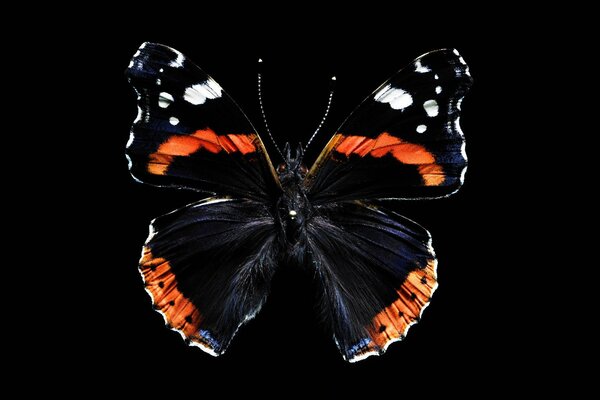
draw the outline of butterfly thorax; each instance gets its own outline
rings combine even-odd
[[[310,213],[310,205],[307,199],[303,186],[304,178],[308,169],[302,163],[303,150],[300,145],[294,157],[291,156],[289,142],[285,147],[285,161],[277,167],[277,171],[283,192],[277,203],[277,209],[278,219],[284,232],[288,243],[295,244],[298,240],[304,227],[305,222]]]

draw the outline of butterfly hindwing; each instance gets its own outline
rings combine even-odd
[[[345,359],[352,362],[374,355],[383,353],[392,342],[403,339],[411,325],[418,321],[437,286],[436,269],[437,264],[429,233],[419,225],[393,212],[358,202],[347,202],[322,208],[319,216],[314,218],[307,227],[308,247],[321,289],[322,299],[321,304],[329,321],[337,344]]]
[[[456,50],[444,49],[428,53],[420,57],[383,84],[358,107],[341,126],[321,154],[307,175],[305,185],[313,202],[317,204],[344,200],[371,199],[405,199],[442,197],[454,193],[461,185],[467,163],[464,145],[464,138],[459,124],[460,104],[472,81],[467,65]]]
[[[132,126],[130,140],[127,146],[127,155],[130,161],[130,171],[137,180],[156,185],[182,187],[222,195],[259,199],[269,199],[278,189],[278,180],[261,140],[256,131],[241,110],[215,81],[178,51],[160,44],[144,43],[135,54],[125,73],[138,94],[138,114]]]
[[[277,249],[275,245],[276,235],[274,220],[264,205],[253,201],[212,198],[195,203],[154,220],[140,262],[140,271],[155,308],[163,315],[168,326],[177,331],[190,343],[213,355],[219,355],[224,352],[239,327],[258,312],[266,298],[276,265]]]

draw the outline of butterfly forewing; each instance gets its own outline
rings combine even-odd
[[[275,197],[279,189],[278,179],[258,134],[241,110],[225,92],[220,85],[178,51],[160,44],[144,43],[135,54],[125,73],[138,94],[138,114],[132,126],[127,151],[132,175],[139,181],[161,186],[183,187],[210,193],[265,200]]]
[[[426,53],[388,80],[364,101],[340,127],[308,173],[305,183],[310,199],[316,204],[346,200],[435,198],[452,194],[461,186],[467,163],[464,138],[460,126],[459,116],[462,99],[472,83],[468,66],[456,50],[445,49]]]

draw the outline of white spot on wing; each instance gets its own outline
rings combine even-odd
[[[427,67],[422,65],[420,60],[417,60],[415,64],[415,68],[416,72],[421,73],[431,72],[431,69]]]
[[[164,72],[164,70],[165,69],[161,68],[159,70],[160,73]]]
[[[416,128],[417,133],[418,132],[419,133],[423,133],[427,130],[427,126],[422,124],[420,125]]]
[[[413,102],[412,96],[404,90],[398,88],[394,88],[389,84],[375,94],[374,99],[379,102],[383,103],[387,103],[394,109],[398,110],[402,110],[410,106]]]
[[[465,65],[466,65],[466,63],[463,57],[461,55],[459,58],[459,62]]]
[[[453,53],[457,56],[461,56],[460,55],[457,49],[453,49]]]
[[[128,68],[132,68],[134,64],[134,60],[132,59],[129,64],[128,67]]]
[[[178,125],[180,121],[179,120],[178,118],[174,117],[170,117],[169,122],[174,126]]]
[[[391,85],[389,83],[375,94],[374,99],[376,101],[380,101],[381,103],[380,98],[381,98],[391,89]]]
[[[411,105],[413,101],[411,95],[405,92],[404,92],[390,102],[390,106],[394,109],[398,109],[402,110]]]
[[[439,77],[436,73],[434,76],[435,81],[436,80],[440,79],[439,78]]]
[[[222,96],[222,88],[213,80],[210,79],[205,82],[200,84],[193,85],[187,88],[184,93],[184,99],[193,105],[197,105],[204,104],[207,99],[213,99],[218,98]]]
[[[437,102],[434,100],[428,100],[424,102],[423,106],[426,112],[429,117],[433,117],[437,116],[439,112],[439,108]]]
[[[158,78],[157,77],[156,84],[160,86],[161,84],[161,80],[162,79]]]
[[[163,108],[167,108],[174,100],[173,96],[170,94],[166,92],[162,92],[159,94],[158,103],[159,107]]]
[[[140,54],[140,50],[137,50],[134,54],[133,58],[134,57],[135,58],[139,56]]]
[[[441,86],[437,86],[435,89],[436,94],[440,94],[442,91],[442,90]]]
[[[184,57],[183,54],[178,51],[174,50],[172,50],[176,52],[176,59],[170,62],[169,65],[169,66],[178,68],[182,68],[183,66]]]

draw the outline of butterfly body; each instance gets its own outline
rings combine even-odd
[[[280,197],[277,201],[277,220],[281,228],[281,232],[283,236],[283,240],[290,249],[294,247],[305,233],[305,225],[312,216],[314,211],[307,196],[303,183],[306,173],[306,168],[302,163],[302,157],[303,153],[301,145],[298,149],[294,158],[291,154],[289,142],[287,143],[284,152],[286,158],[284,162],[278,166],[277,171],[282,190]]]
[[[277,269],[297,265],[314,276],[319,305],[343,358],[352,362],[383,353],[391,343],[403,339],[410,327],[419,320],[437,287],[437,261],[427,229],[373,201],[385,199],[426,199],[450,196],[462,185],[467,164],[464,138],[459,123],[461,101],[472,82],[467,65],[456,50],[442,49],[423,55],[378,88],[344,121],[309,170],[303,163],[303,146],[292,155],[288,144],[281,164],[275,169],[255,128],[221,86],[178,51],[160,44],[144,43],[134,56],[126,72],[138,95],[138,111],[126,149],[131,174],[139,182],[200,192],[201,200],[153,220],[138,266],[156,310],[162,314],[168,326],[180,333],[186,342],[216,356],[224,353],[239,328],[259,312],[269,293],[271,281]]]

